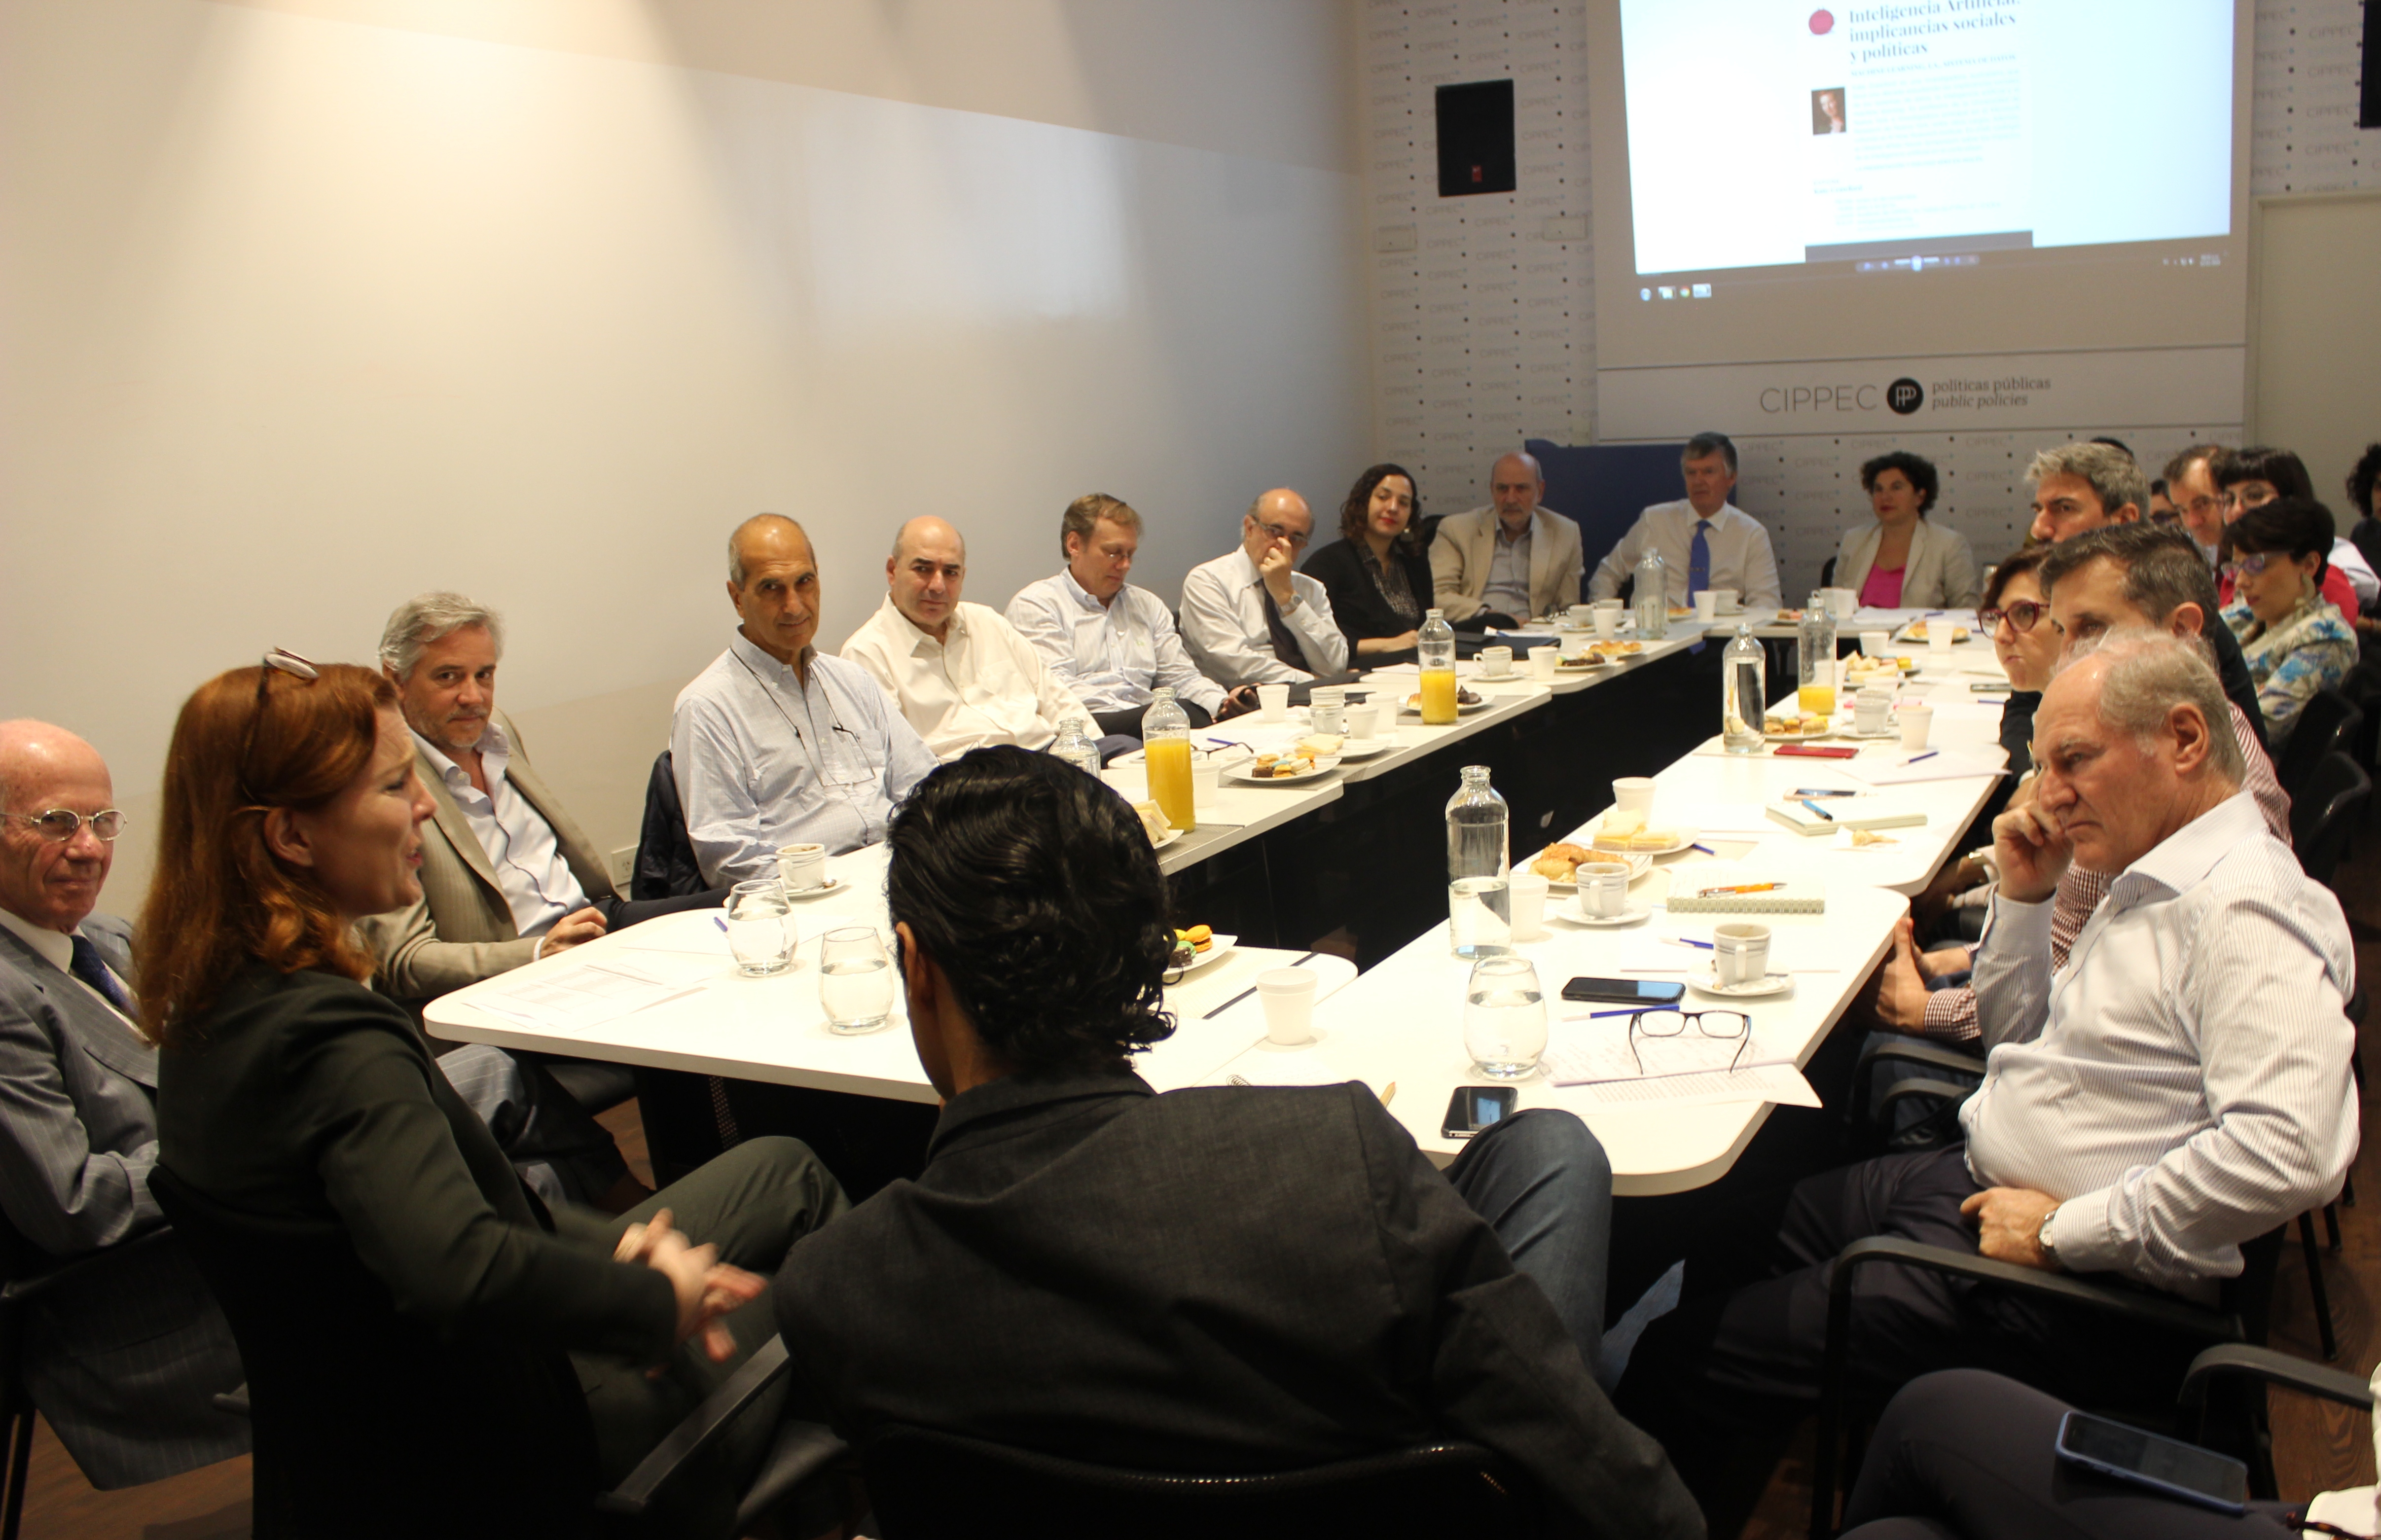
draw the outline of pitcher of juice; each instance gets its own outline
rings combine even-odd
[[[1813,592],[1801,623],[1798,648],[1798,709],[1801,714],[1831,717],[1834,709],[1838,640],[1837,623],[1821,593]]]
[[[1153,703],[1143,715],[1142,727],[1149,793],[1174,828],[1188,831],[1194,827],[1192,758],[1189,718],[1177,703],[1171,687],[1155,689]]]
[[[1420,671],[1420,715],[1424,725],[1450,725],[1459,719],[1455,635],[1440,609],[1430,609],[1416,639]]]

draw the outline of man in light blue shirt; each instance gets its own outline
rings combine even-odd
[[[671,737],[674,775],[693,848],[705,882],[715,886],[775,874],[779,846],[815,841],[836,854],[880,841],[896,805],[938,762],[874,679],[857,665],[813,649],[820,611],[820,584],[812,544],[797,522],[764,513],[743,522],[730,538],[727,593],[742,622],[726,651],[681,691],[675,705]]]

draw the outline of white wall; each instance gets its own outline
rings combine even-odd
[[[1152,520],[1137,578],[1171,598],[1186,568],[1224,548],[1249,497],[1279,482],[1335,496],[1368,452],[1347,8],[1337,0],[929,0],[756,6],[714,0],[0,0],[0,516],[10,557],[0,571],[0,712],[65,722],[107,753],[127,811],[148,813],[173,714],[194,683],[279,643],[317,658],[366,660],[388,609],[420,589],[454,586],[506,611],[512,633],[499,698],[599,843],[629,843],[673,694],[724,642],[724,535],[758,508],[803,519],[822,557],[830,644],[874,607],[891,530],[910,512],[943,512],[971,538],[970,597],[995,604],[1055,566],[1058,511],[1090,489],[1124,495]],[[145,849],[128,838],[108,907],[136,902]]]

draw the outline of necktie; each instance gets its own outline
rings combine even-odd
[[[69,970],[73,976],[90,985],[128,1020],[138,1021],[136,1008],[118,982],[104,965],[94,944],[84,935],[78,934],[71,937],[72,953]]]
[[[1710,587],[1710,552],[1707,538],[1707,521],[1697,518],[1688,564],[1687,593],[1691,603],[1696,593]]]
[[[1313,673],[1296,635],[1287,625],[1271,593],[1260,582],[1259,591],[1275,654],[1278,660],[1302,672]]]

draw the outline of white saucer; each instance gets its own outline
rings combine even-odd
[[[1557,917],[1574,923],[1593,928],[1613,928],[1637,923],[1647,918],[1652,911],[1651,904],[1631,904],[1621,915],[1591,917],[1579,912],[1575,905],[1548,911]]]
[[[840,890],[843,885],[836,877],[830,876],[819,886],[797,890],[785,890],[789,900],[802,900],[820,897]]]
[[[1885,728],[1873,732],[1866,732],[1852,728],[1838,730],[1829,735],[1842,739],[1862,740],[1880,740],[1898,738],[1900,730],[1898,725],[1889,725]]]
[[[1338,757],[1344,760],[1362,760],[1374,757],[1396,746],[1395,740],[1387,739],[1352,739],[1344,741]]]
[[[1504,672],[1492,674],[1476,668],[1471,677],[1475,682],[1510,682],[1526,680],[1528,677],[1525,671],[1516,668],[1509,668]]]
[[[1769,972],[1758,983],[1727,985],[1716,983],[1716,974],[1708,972],[1701,975],[1690,974],[1687,983],[1697,991],[1727,998],[1755,998],[1784,993],[1793,985],[1791,973]]]

